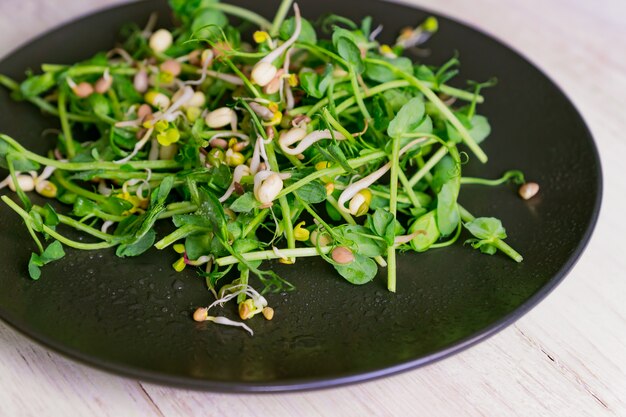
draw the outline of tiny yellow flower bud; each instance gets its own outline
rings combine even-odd
[[[159,29],[151,35],[149,41],[149,45],[152,50],[158,53],[163,52],[171,46],[173,42],[173,36],[168,30],[164,29]]]
[[[389,45],[384,44],[380,46],[380,53],[384,55],[389,54],[393,54],[393,51]]]
[[[238,142],[237,138],[233,137],[228,141],[228,148],[233,148]]]
[[[48,198],[55,198],[57,194],[57,186],[53,183],[47,180],[37,182],[35,186],[35,190],[41,195]]]
[[[255,31],[253,35],[253,38],[256,43],[259,44],[263,43],[267,41],[271,38],[268,32],[264,31]]]
[[[154,124],[154,127],[157,132],[162,132],[166,130],[169,126],[168,122],[165,120],[160,120]]]
[[[173,247],[174,251],[180,254],[184,253],[185,252],[185,248],[184,244],[174,244]]]
[[[309,240],[310,234],[309,230],[308,230],[304,228],[305,223],[304,221],[297,224],[294,229],[294,236],[296,240],[301,241],[305,241]]]
[[[421,26],[425,31],[432,32],[436,32],[438,29],[438,21],[436,17],[430,16],[421,24]]]
[[[292,73],[287,77],[288,84],[292,87],[296,87],[299,83],[299,82],[298,78],[296,74]]]
[[[157,139],[160,145],[164,146],[168,146],[172,144],[177,142],[180,138],[180,132],[175,128],[170,128],[162,132],[157,135]]]
[[[182,257],[176,261],[172,266],[176,272],[181,272],[185,269],[186,265],[184,257]]]

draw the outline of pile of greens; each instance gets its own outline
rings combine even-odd
[[[437,29],[437,20],[430,17],[416,27],[403,30],[394,45],[380,44],[376,39],[381,30],[370,17],[358,22],[333,14],[312,22],[301,16],[297,5],[284,0],[271,22],[249,10],[211,0],[169,0],[179,27],[155,30],[153,18],[144,29],[131,24],[123,30],[124,41],[116,48],[70,66],[43,64],[41,74],[30,74],[21,84],[0,75],[0,83],[11,91],[16,100],[27,100],[61,121],[55,146],[45,157],[30,151],[10,136],[0,135],[0,163],[10,174],[1,184],[16,192],[21,205],[5,195],[1,199],[22,217],[37,246],[28,267],[31,278],[39,279],[43,265],[64,257],[63,246],[87,251],[115,247],[118,257],[138,256],[153,247],[162,250],[171,246],[179,255],[172,268],[181,272],[187,265],[196,266],[218,301],[195,312],[194,319],[249,328],[241,322],[208,315],[211,307],[236,298],[242,320],[260,313],[271,320],[273,313],[262,293],[292,289],[292,285],[272,271],[261,267],[262,261],[274,259],[292,265],[298,258],[315,256],[332,265],[341,277],[358,286],[372,280],[380,268],[386,268],[388,290],[396,291],[396,252],[422,252],[456,243],[464,226],[474,238],[468,242],[485,254],[501,251],[519,263],[523,258],[503,241],[507,233],[496,218],[476,218],[457,203],[462,183],[497,185],[507,181],[524,182],[522,173],[512,170],[496,181],[462,177],[461,169],[467,158],[488,161],[479,144],[491,133],[487,119],[475,111],[483,100],[480,91],[494,82],[470,83],[467,91],[446,84],[459,72],[457,56],[437,68],[413,62],[402,53],[420,48]],[[70,227],[92,237],[91,243],[70,239],[59,230]],[[28,196],[29,190],[64,204],[35,205]],[[173,223],[173,232],[157,237],[154,223],[164,220]],[[253,33],[251,39],[242,39],[242,33]],[[234,281],[219,282],[228,274]]]

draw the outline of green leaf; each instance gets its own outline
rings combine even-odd
[[[103,211],[115,215],[122,215],[128,210],[132,209],[133,204],[126,200],[116,197],[111,196],[102,202],[98,203],[98,207]]]
[[[54,73],[48,72],[40,75],[35,76],[31,76],[20,84],[20,91],[24,98],[31,98],[39,95],[49,90],[56,85]]]
[[[355,72],[359,74],[363,72],[365,68],[364,64],[362,59],[360,50],[357,45],[346,37],[340,37],[336,44],[337,51],[339,55],[349,63],[351,64]]]
[[[371,232],[367,227],[356,225],[343,225],[334,229],[343,239],[354,251],[356,253],[369,257],[374,257],[382,255],[385,253],[386,249],[385,243],[380,240],[374,239],[371,236]]]
[[[60,242],[55,240],[45,249],[41,255],[39,255],[32,253],[28,264],[28,268],[30,277],[35,280],[39,279],[41,275],[41,272],[40,268],[49,263],[61,259],[66,255]]]
[[[203,189],[199,189],[201,205],[196,213],[209,219],[211,223],[214,232],[216,236],[223,241],[227,241],[228,239],[227,220],[222,205],[212,193]]]
[[[58,216],[56,212],[52,206],[48,203],[47,202],[43,208],[43,212],[44,222],[47,226],[52,227],[54,227],[58,225],[60,221]]]
[[[474,115],[470,121],[465,114],[460,112],[455,112],[456,116],[463,125],[468,131],[470,135],[477,143],[481,143],[491,132],[491,128],[487,118],[480,115]],[[460,144],[462,138],[457,129],[448,122],[446,122],[446,130],[449,139]]]
[[[312,44],[317,44],[317,37],[316,32],[312,24],[307,20],[301,17],[301,31],[299,36],[297,40],[300,42],[306,42]],[[290,38],[294,32],[295,28],[295,17],[290,17],[284,21],[280,28],[279,36],[282,40],[286,40]]]
[[[233,250],[238,253],[245,253],[250,252],[259,248],[259,241],[252,239],[237,239],[233,244]]]
[[[341,265],[333,265],[339,274],[349,282],[356,285],[361,285],[370,282],[376,275],[378,269],[376,264],[372,259],[356,253],[354,261],[349,264]]]
[[[198,11],[196,13],[190,28],[195,37],[202,39],[213,39],[217,33],[216,29],[217,27],[222,28],[228,24],[228,19],[224,13],[218,10],[206,8]]]
[[[449,181],[443,185],[440,192],[437,195],[437,206],[436,210],[437,216],[437,225],[442,236],[449,236],[458,226],[460,219],[458,207],[456,202],[459,189],[457,181]]]
[[[394,217],[391,213],[384,209],[378,208],[371,217],[368,218],[367,226],[377,235],[385,239],[388,246],[393,245],[396,233],[396,222]]]
[[[464,227],[474,236],[479,239],[496,239],[494,238],[505,239],[507,236],[506,231],[499,219],[491,217],[481,217],[464,224]]]
[[[144,235],[137,240],[132,243],[128,244],[121,244],[117,247],[116,252],[117,257],[130,257],[137,256],[143,253],[149,249],[154,243],[156,237],[156,233],[153,229],[149,229]]]
[[[371,63],[366,63],[364,75],[370,79],[382,83],[394,80],[398,78],[392,70],[385,66]],[[413,69],[411,60],[406,57],[391,58],[381,57],[376,57],[379,59],[388,62],[398,69],[411,75]]]
[[[73,207],[72,211],[74,215],[78,217],[82,217],[86,216],[90,214],[96,213],[99,211],[96,203],[88,199],[81,196],[78,196],[75,201]]]
[[[38,280],[41,276],[41,271],[40,267],[44,265],[43,264],[40,259],[38,255],[35,253],[31,253],[31,256],[28,265],[28,269],[30,277],[34,280]]]
[[[96,114],[105,116],[111,114],[111,106],[109,100],[101,94],[94,93],[89,96],[88,101],[91,107],[93,112]]]
[[[312,181],[307,183],[295,191],[296,193],[301,199],[310,204],[316,204],[326,200],[327,195],[325,186],[318,181]]]
[[[235,200],[229,207],[232,211],[239,213],[247,213],[258,207],[259,203],[254,196],[252,192],[246,192]]]
[[[213,237],[211,233],[199,233],[188,236],[185,241],[185,252],[188,258],[192,260],[196,260],[201,256],[209,255],[211,252],[211,241]]]
[[[450,155],[446,155],[435,165],[433,173],[433,177],[431,185],[436,194],[440,191],[444,184],[459,177],[460,175],[459,168],[454,160]]]
[[[415,251],[420,252],[426,251],[427,249],[439,239],[440,233],[437,224],[435,212],[434,210],[421,216],[413,223],[409,229],[409,234],[418,231],[424,232],[418,235],[410,241],[410,244]]]
[[[421,123],[425,113],[425,107],[422,98],[418,97],[415,97],[403,105],[389,125],[386,133],[391,137],[399,137],[403,135],[416,132]]]

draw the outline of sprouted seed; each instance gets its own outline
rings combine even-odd
[[[177,29],[156,28],[154,19],[144,28],[127,26],[126,40],[110,51],[72,65],[47,64],[20,83],[0,74],[0,82],[16,99],[28,101],[60,120],[61,130],[49,155],[34,154],[13,138],[0,134],[0,165],[9,172],[0,185],[18,198],[2,195],[2,200],[22,218],[37,248],[28,265],[29,276],[39,280],[43,266],[65,256],[64,246],[80,251],[115,247],[117,257],[138,256],[150,249],[167,250],[173,270],[183,273],[195,267],[216,300],[189,313],[195,321],[239,327],[253,334],[246,322],[260,315],[271,321],[275,313],[263,294],[293,290],[294,285],[265,266],[270,259],[290,265],[305,257],[316,257],[337,271],[338,276],[357,286],[371,282],[382,268],[390,291],[403,290],[396,276],[396,252],[436,250],[457,242],[463,229],[471,235],[467,245],[491,256],[498,251],[520,263],[522,256],[504,241],[507,233],[498,218],[475,217],[457,202],[462,188],[480,185],[522,184],[518,194],[524,199],[532,198],[540,188],[517,171],[507,171],[499,180],[461,176],[467,159],[488,160],[479,144],[491,133],[488,119],[476,111],[484,100],[480,90],[494,85],[493,80],[469,83],[467,90],[451,87],[448,81],[458,73],[459,60],[456,56],[437,67],[413,61],[403,54],[410,49],[423,55],[440,25],[433,16],[401,32],[392,46],[376,41],[383,28],[368,17],[359,22],[331,15],[313,24],[292,0],[284,0],[272,22],[249,10],[232,5],[198,10],[202,3],[171,1],[170,5],[180,25]],[[173,222],[173,232],[157,238],[156,222]],[[68,227],[91,237],[90,243],[65,236]],[[218,316],[211,314],[229,302],[238,307]],[[31,192],[57,202],[40,205]],[[249,39],[240,31],[252,25],[256,31]],[[230,22],[226,13],[234,15],[238,23]]]

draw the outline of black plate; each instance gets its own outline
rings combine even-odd
[[[466,166],[466,174],[496,177],[509,168],[520,169],[542,186],[540,195],[527,203],[518,198],[512,185],[495,188],[464,186],[460,200],[472,213],[501,217],[508,231],[510,243],[526,257],[520,265],[500,255],[489,257],[463,245],[400,257],[397,295],[386,291],[383,275],[367,286],[356,287],[339,278],[327,264],[310,258],[290,267],[275,265],[275,269],[297,286],[297,291],[268,297],[277,314],[271,323],[258,318],[249,323],[256,331],[254,338],[238,329],[192,322],[189,312],[210,300],[202,280],[192,271],[177,275],[170,266],[176,256],[170,251],[152,251],[138,259],[116,259],[112,251],[81,253],[69,250],[67,259],[45,268],[42,280],[33,283],[27,276],[26,264],[33,245],[18,217],[3,205],[0,209],[0,286],[0,316],[9,324],[47,346],[88,364],[138,378],[169,384],[220,391],[282,391],[334,386],[383,376],[424,365],[461,350],[497,332],[529,310],[561,281],[580,255],[594,227],[601,201],[601,170],[597,152],[589,131],[571,103],[549,79],[514,51],[482,33],[442,17],[439,32],[429,43],[432,53],[427,62],[439,65],[458,50],[462,63],[461,79],[485,80],[496,74],[499,86],[485,91],[486,103],[479,110],[490,118],[494,132],[483,145],[491,160],[486,166],[473,161]],[[112,47],[119,25],[130,20],[143,24],[152,10],[168,17],[164,2],[140,2],[101,12],[56,30],[17,50],[0,64],[0,72],[22,80],[25,68],[37,69],[42,62],[71,63]],[[400,28],[420,22],[427,14],[416,9],[368,0],[344,1],[299,0],[305,17],[315,17],[329,11],[359,19],[368,14],[384,25],[387,42]],[[41,136],[42,130],[57,124],[26,103],[13,104],[5,90],[0,90],[0,130],[22,140],[25,145],[44,152],[52,143]],[[268,3],[251,0],[237,2],[269,16],[273,11]]]

